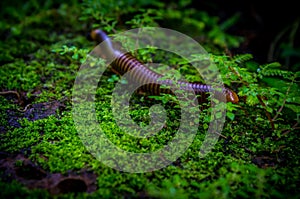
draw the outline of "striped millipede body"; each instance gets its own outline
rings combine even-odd
[[[176,84],[170,80],[165,80],[164,76],[155,72],[151,70],[131,55],[127,53],[121,53],[113,48],[110,39],[102,30],[96,29],[91,32],[91,38],[96,41],[100,43],[103,41],[106,41],[105,50],[110,54],[115,57],[115,60],[111,63],[113,71],[121,75],[123,75],[130,71],[130,77],[134,81],[139,82],[140,85],[145,85],[141,87],[143,90],[153,94],[170,93],[170,89],[162,88],[161,89],[161,85],[169,86],[173,86]],[[191,83],[184,81],[176,81],[177,88],[187,91],[194,91],[194,93],[198,95],[202,95],[211,91],[212,90],[211,86],[205,84],[197,83]],[[223,88],[221,92],[216,92],[217,96],[222,95],[226,97],[227,102],[238,103],[239,99],[235,92],[227,88]]]

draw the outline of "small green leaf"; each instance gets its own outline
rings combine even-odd
[[[231,112],[226,112],[226,116],[231,120],[234,120],[235,116],[235,114]]]

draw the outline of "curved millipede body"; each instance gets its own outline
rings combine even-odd
[[[211,86],[205,84],[197,83],[192,83],[181,81],[172,82],[172,80],[164,80],[164,76],[153,71],[148,68],[143,64],[131,55],[127,53],[121,53],[113,48],[109,38],[102,30],[96,29],[91,32],[91,38],[96,41],[100,43],[106,41],[104,47],[106,52],[117,58],[111,63],[112,67],[115,72],[122,75],[130,71],[130,77],[134,81],[138,82],[141,84],[146,84],[141,88],[148,92],[155,94],[166,93],[171,93],[170,89],[162,88],[161,89],[161,85],[170,86],[177,85],[181,90],[190,91],[194,91],[196,95],[203,94],[207,93],[211,91]],[[228,88],[224,88],[221,92],[216,92],[217,95],[225,95],[227,102],[238,103],[239,99],[236,93]]]

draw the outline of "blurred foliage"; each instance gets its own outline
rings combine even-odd
[[[228,30],[236,25],[240,18],[239,12],[223,20],[218,16],[213,16],[204,10],[193,8],[193,1],[188,0],[170,1],[166,3],[154,0],[138,1],[101,1],[97,0],[43,1],[31,0],[26,2],[18,1],[1,1],[0,24],[0,65],[0,112],[2,117],[0,121],[1,139],[0,151],[12,155],[22,153],[39,166],[51,173],[60,172],[64,174],[71,170],[76,171],[84,168],[97,174],[97,190],[92,193],[69,193],[60,195],[61,198],[77,197],[82,198],[137,198],[141,197],[166,198],[299,198],[299,139],[297,135],[299,128],[300,101],[299,96],[299,63],[289,65],[291,59],[299,56],[299,50],[295,44],[299,21],[292,22],[280,33],[275,41],[272,56],[280,58],[279,62],[258,63],[252,54],[240,54],[232,56],[227,53],[232,48],[238,48],[245,40],[239,36],[230,34]],[[160,170],[147,173],[135,174],[120,172],[107,167],[98,161],[88,152],[79,138],[72,118],[71,109],[72,88],[79,68],[95,45],[84,37],[93,28],[100,28],[111,34],[134,28],[148,26],[159,26],[177,30],[194,38],[209,52],[210,59],[218,66],[225,85],[235,90],[241,99],[238,105],[227,103],[226,122],[219,140],[212,151],[205,158],[199,159],[199,151],[210,119],[210,108],[205,108],[199,116],[201,124],[193,143],[181,157],[169,166]],[[113,143],[124,150],[140,152],[157,150],[171,139],[179,125],[180,111],[176,105],[176,99],[170,95],[158,96],[146,96],[135,94],[131,100],[131,118],[142,126],[149,124],[149,107],[156,103],[162,104],[167,110],[169,119],[166,128],[156,135],[148,139],[133,139],[120,129],[114,121],[111,109],[111,94],[116,83],[121,78],[110,71],[106,71],[100,80],[101,88],[97,89],[96,111],[101,126]],[[155,58],[177,68],[184,77],[192,82],[202,80],[189,65],[171,54],[166,60],[162,53],[153,48],[136,51],[138,59],[148,62]],[[3,171],[0,171],[1,198],[15,197],[38,198],[52,198],[45,190],[30,190],[18,182],[5,181]],[[54,101],[63,104],[65,108],[56,110],[56,114],[33,121],[23,117],[34,104]],[[210,106],[207,101],[202,107]],[[168,70],[162,66],[161,71]]]

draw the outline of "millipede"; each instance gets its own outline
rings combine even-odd
[[[115,58],[111,64],[113,72],[123,76],[125,73],[130,72],[130,78],[134,81],[138,82],[142,85],[141,89],[152,94],[157,95],[161,93],[171,93],[171,90],[160,86],[162,85],[171,87],[175,85],[181,90],[188,91],[194,91],[194,94],[204,96],[212,90],[212,86],[196,82],[194,83],[179,80],[175,83],[171,80],[166,80],[163,75],[157,73],[151,70],[138,60],[129,53],[121,53],[114,49],[110,39],[103,31],[99,29],[91,30],[90,36],[93,40],[99,43],[106,41],[105,50]],[[216,92],[217,96],[219,95],[225,96],[227,102],[238,103],[239,99],[236,93],[232,90],[228,88],[223,88],[221,92]]]

